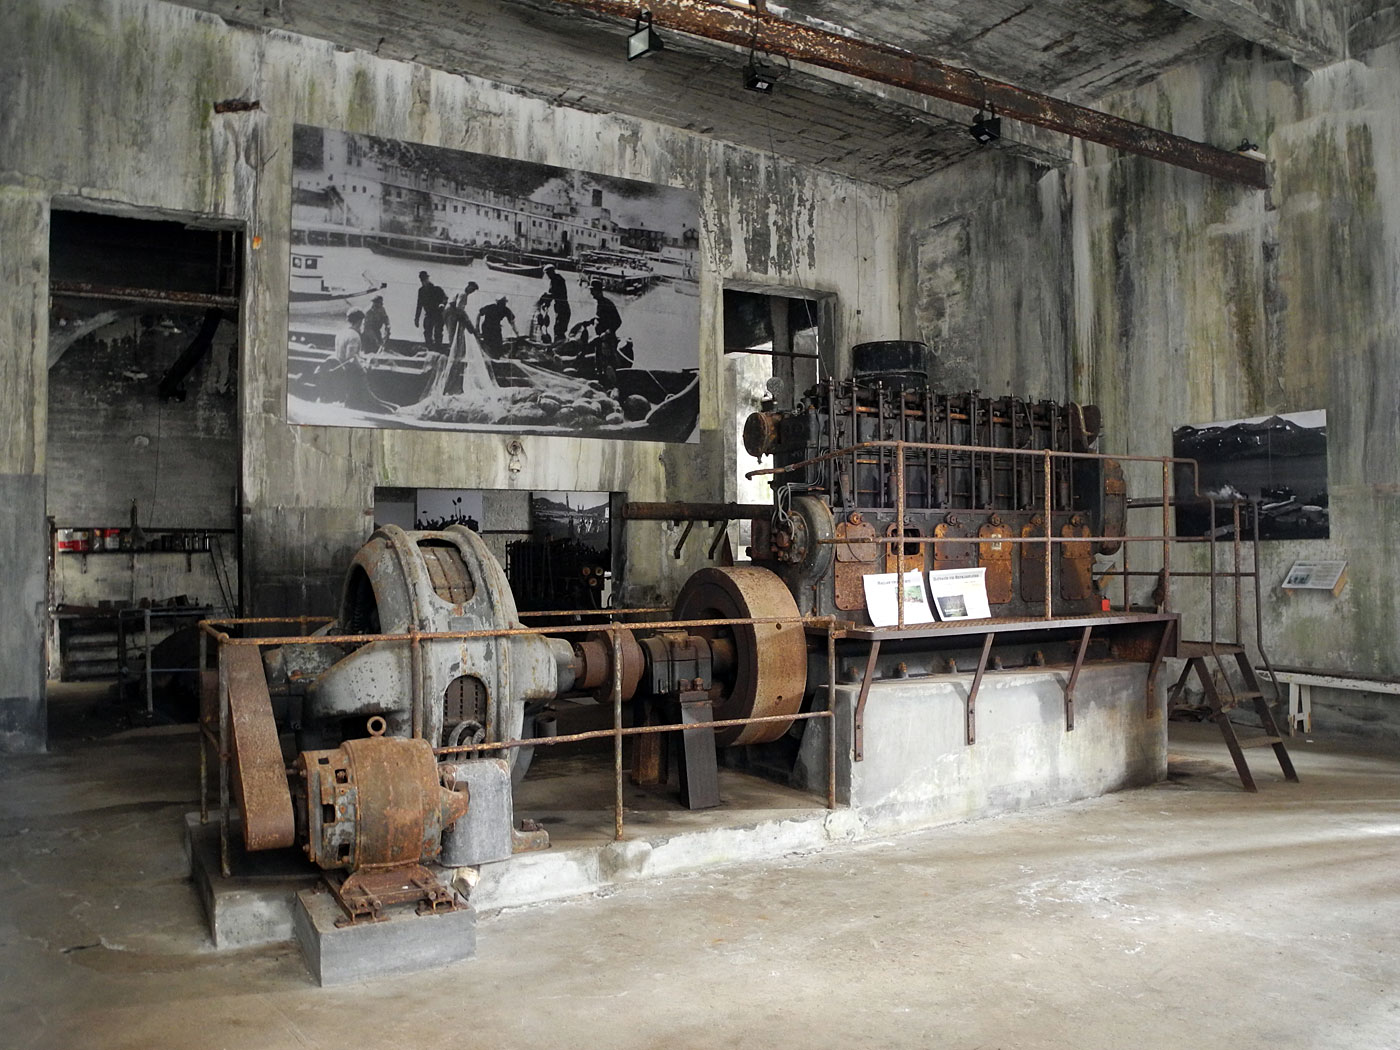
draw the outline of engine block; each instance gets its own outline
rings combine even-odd
[[[773,475],[775,510],[771,519],[754,521],[751,558],[783,575],[803,612],[866,622],[863,576],[897,571],[898,544],[879,541],[899,534],[899,506],[904,505],[904,570],[910,572],[982,566],[994,617],[1043,616],[1045,612],[1047,544],[1016,541],[1045,535],[1050,534],[1050,598],[1054,616],[1078,615],[1102,608],[1092,574],[1094,552],[1113,553],[1118,543],[1088,538],[1122,536],[1125,516],[1125,488],[1120,464],[1104,458],[1050,457],[1036,452],[1094,453],[1100,434],[1100,413],[1095,406],[935,392],[929,381],[932,354],[922,343],[882,342],[853,347],[854,377],[817,384],[786,410],[768,402],[745,423],[744,445],[753,456],[771,454],[780,473]],[[880,442],[907,442],[903,450]]]

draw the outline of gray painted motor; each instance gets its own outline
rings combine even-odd
[[[324,671],[307,691],[307,720],[327,723],[382,714],[392,736],[421,736],[435,745],[482,734],[489,742],[520,738],[526,702],[551,699],[573,686],[572,649],[567,641],[529,634],[473,638],[371,641],[352,651]],[[459,632],[520,627],[515,603],[503,570],[477,534],[459,524],[442,531],[406,531],[394,525],[378,529],[355,556],[346,577],[339,620],[328,629],[334,634],[403,634],[411,632]]]

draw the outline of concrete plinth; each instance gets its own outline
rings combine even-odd
[[[293,928],[306,963],[317,983],[324,987],[424,971],[468,959],[475,955],[476,911],[468,905],[451,912],[417,915],[413,905],[400,905],[386,910],[386,919],[380,922],[363,922],[343,927],[334,925],[344,914],[332,895],[325,891],[304,890],[297,893],[293,913]]]
[[[292,910],[297,891],[317,885],[320,875],[298,848],[250,854],[242,849],[240,830],[236,825],[230,829],[231,877],[221,875],[217,817],[202,826],[197,813],[186,814],[186,841],[192,881],[203,903],[211,940],[218,949],[236,949],[293,939]]]
[[[859,686],[841,685],[836,692],[837,799],[857,812],[863,825],[871,831],[935,824],[1085,798],[1162,780],[1166,769],[1166,726],[1160,695],[1154,699],[1154,718],[1146,717],[1146,664],[1086,664],[1077,680],[1074,730],[1066,730],[1064,691],[1068,668],[1004,671],[984,677],[975,702],[975,743],[966,744],[965,711],[973,675],[960,674],[873,683],[864,712],[863,761],[853,760],[853,724]],[[825,790],[827,721],[813,721],[804,739],[800,763],[805,781],[816,790]]]

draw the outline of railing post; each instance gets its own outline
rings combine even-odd
[[[620,841],[624,838],[623,813],[623,786],[622,775],[623,753],[622,714],[622,652],[620,628],[615,622],[610,628],[613,654],[613,675],[612,692],[614,727],[614,760],[615,796],[614,800],[615,816],[615,841]]]
[[[1052,588],[1052,562],[1054,546],[1052,540],[1052,489],[1053,485],[1052,470],[1052,452],[1047,448],[1044,455],[1044,498],[1043,502],[1045,522],[1044,597],[1044,618],[1048,620],[1053,618]]]
[[[905,446],[902,440],[896,444],[896,467],[897,471],[896,486],[897,536],[897,625],[902,629],[905,625],[904,575],[905,569]]]

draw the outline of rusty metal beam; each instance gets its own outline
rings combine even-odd
[[[765,10],[705,0],[553,0],[557,3],[632,22],[640,10],[649,10],[658,31],[680,32],[833,70],[975,108],[991,105],[1000,117],[1035,125],[1252,188],[1268,188],[1266,162],[1002,82],[887,44],[829,32],[818,27],[781,18]]]
[[[68,297],[164,304],[173,306],[214,307],[237,311],[239,307],[239,297],[198,292],[96,284],[91,282],[56,280],[50,282],[50,294]]]

